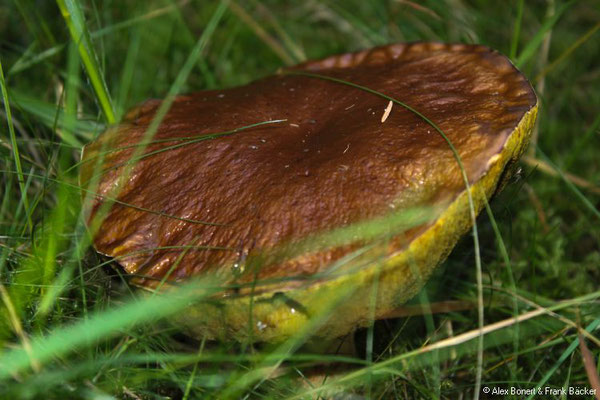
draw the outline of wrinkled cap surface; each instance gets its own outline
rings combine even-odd
[[[396,104],[382,123],[388,100],[347,85],[310,77],[280,73],[237,88],[201,92],[177,97],[148,146],[136,162],[127,164],[145,133],[161,102],[151,100],[132,110],[120,125],[109,129],[85,148],[81,182],[97,182],[97,197],[93,205],[92,218],[112,192],[118,200],[109,209],[93,242],[98,251],[116,258],[127,272],[146,277],[137,282],[149,285],[169,272],[169,279],[177,280],[211,271],[229,272],[252,255],[322,232],[383,215],[397,208],[425,205],[445,205],[465,189],[458,166],[446,141],[422,118]],[[491,161],[498,155],[523,116],[536,104],[536,96],[524,76],[502,55],[483,46],[418,43],[393,45],[351,54],[339,55],[293,67],[291,71],[308,71],[349,81],[381,92],[413,107],[438,125],[458,150],[471,183],[485,174]],[[313,275],[354,249],[351,244],[298,255],[287,261],[268,263],[246,279]],[[227,131],[270,120],[286,121],[253,127],[209,140],[187,141],[181,139]],[[392,254],[425,229],[419,226],[403,234],[402,240],[388,250]],[[122,183],[119,179],[128,166],[132,168]]]

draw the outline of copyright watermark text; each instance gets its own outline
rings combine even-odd
[[[490,386],[485,386],[481,389],[483,393],[489,396],[505,396],[509,395],[520,396],[543,395],[550,396],[559,396],[563,395],[572,396],[596,396],[596,389],[583,386],[572,386],[559,388],[555,387],[547,386],[529,388]]]

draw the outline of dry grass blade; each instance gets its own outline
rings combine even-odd
[[[400,4],[405,5],[413,9],[424,13],[428,15],[437,20],[442,20],[442,18],[434,11],[432,9],[417,3],[417,2],[406,0],[395,0],[396,2]]]
[[[592,353],[589,349],[581,332],[580,328],[578,333],[579,341],[579,345],[583,362],[585,369],[590,385],[595,391],[595,396],[597,400],[600,400],[600,378],[597,371],[595,362],[594,357]]]
[[[520,323],[544,314],[548,312],[546,309],[538,309],[526,313],[484,326],[481,332],[477,329],[437,342],[419,349],[417,354],[428,352],[436,349],[440,349],[461,344],[476,338],[481,334],[485,335],[498,330],[508,327],[517,323]]]
[[[290,65],[294,64],[294,60],[287,52],[279,42],[266,32],[256,20],[239,5],[234,1],[230,1],[229,6],[230,10],[241,20],[264,42],[279,56],[286,65]]]
[[[20,338],[23,348],[30,360],[32,368],[38,373],[40,369],[40,366],[33,353],[29,339],[23,328],[20,320],[17,314],[9,294],[4,285],[0,281],[0,295],[7,311],[10,322],[16,335]]]
[[[600,188],[592,183],[576,175],[566,172],[562,172],[558,171],[555,167],[544,161],[537,158],[528,156],[524,156],[522,159],[525,163],[540,170],[541,171],[550,175],[554,177],[558,177],[560,178],[562,174],[566,179],[574,184],[595,194],[600,194]]]
[[[558,57],[553,61],[542,69],[535,78],[534,80],[536,83],[540,81],[551,71],[559,64],[567,58],[578,48],[582,45],[600,29],[600,22],[595,25],[588,31],[570,46]]]
[[[271,11],[268,7],[264,5],[260,2],[256,2],[257,10],[266,17],[267,20],[269,21],[273,28],[282,40],[284,44],[288,47],[290,52],[294,55],[296,61],[301,62],[306,61],[306,55],[304,51],[301,46],[294,41],[286,32],[278,21],[277,18]]]
[[[468,310],[477,307],[477,304],[469,301],[453,300],[440,302],[430,303],[426,310],[420,305],[414,305],[400,306],[384,316],[383,319],[422,315],[426,313],[436,314],[439,313],[447,313]]]
[[[515,65],[519,68],[523,67],[535,54],[537,49],[546,39],[548,31],[552,30],[564,12],[575,3],[573,1],[561,2],[557,10],[553,10],[553,0],[548,0],[552,2],[548,7],[548,12],[542,25],[538,31],[521,52],[515,61]]]
[[[538,62],[542,69],[547,63],[552,35],[552,28],[550,28],[544,35],[541,47],[540,55],[538,57]],[[530,156],[535,156],[539,133],[539,120],[537,120],[531,135],[531,142],[527,154]],[[554,0],[547,0],[548,4],[546,19],[551,21],[555,15],[555,7]],[[542,77],[538,82],[537,80],[536,89],[537,93],[540,98],[544,98],[545,86],[545,79]]]
[[[585,330],[581,330],[579,325],[576,322],[548,309],[547,312],[548,315],[561,321],[568,327],[574,328],[579,330],[582,335],[593,342],[600,347],[600,340],[590,333]],[[498,287],[486,286],[486,289],[502,291],[511,296],[518,299],[524,303],[528,305],[537,309],[544,309],[543,306],[513,291],[504,290]]]
[[[547,233],[550,231],[550,227],[547,222],[546,214],[544,210],[543,205],[532,186],[526,183],[523,187],[527,193],[529,199],[533,205],[541,225],[545,233]]]
[[[549,369],[546,373],[533,387],[541,387],[545,385],[549,380],[556,372],[561,365],[567,360],[576,349],[579,342],[579,338],[576,338],[562,353],[558,359]],[[583,330],[578,327],[579,333],[585,332],[589,333],[594,330],[597,329],[600,324],[600,319],[597,318],[593,321]],[[533,399],[537,393],[534,393],[528,396],[527,400]]]
[[[164,16],[188,5],[191,0],[182,0],[160,8],[153,9],[146,13],[110,26],[107,26],[96,31],[90,33],[90,37],[94,39],[101,36],[115,31],[116,30],[122,29],[133,26],[139,23]]]

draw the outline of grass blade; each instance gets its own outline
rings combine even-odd
[[[294,64],[294,60],[280,43],[269,34],[265,30],[253,17],[234,1],[229,4],[231,11],[253,31],[257,37],[258,37],[272,49],[281,59],[285,64],[290,65]]]
[[[67,25],[73,40],[77,45],[81,59],[85,67],[88,76],[95,92],[97,100],[108,123],[112,124],[116,122],[116,118],[111,100],[106,83],[97,58],[86,24],[85,19],[78,0],[56,0]]]
[[[570,1],[561,4],[557,11],[548,19],[543,23],[541,27],[516,59],[515,64],[518,68],[522,68],[527,61],[532,57],[533,57],[536,51],[543,41],[547,32],[553,28],[563,14],[575,1]]]
[[[37,118],[42,124],[51,129],[57,129],[61,130],[66,128],[71,127],[76,136],[69,138],[63,137],[63,143],[79,148],[86,142],[92,140],[95,134],[105,129],[105,125],[94,120],[92,116],[88,115],[80,116],[77,120],[70,121],[62,107],[39,99],[23,93],[19,91],[11,91],[11,98],[18,109]]]
[[[547,155],[546,155],[538,148],[537,150],[539,153],[545,160],[560,176],[563,180],[567,186],[581,201],[586,207],[589,210],[597,217],[600,218],[600,212],[584,194],[577,188],[560,168],[553,163]]]
[[[576,338],[565,350],[554,364],[542,378],[540,381],[538,381],[534,387],[543,387],[560,366],[577,348],[579,344],[579,338]],[[600,326],[600,318],[597,318],[591,322],[585,329],[587,332],[591,332]],[[535,397],[535,394],[532,394],[526,399],[529,400]]]
[[[559,64],[567,58],[578,48],[582,45],[596,33],[600,28],[600,22],[595,25],[564,51],[562,54],[549,64],[544,67],[538,74],[533,81],[538,82]]]
[[[522,19],[524,0],[519,0],[517,11],[517,16],[515,22],[511,44],[510,48],[509,57],[514,60],[516,56],[520,34]]]
[[[142,323],[156,320],[174,313],[189,306],[190,302],[200,300],[210,295],[219,285],[196,282],[180,287],[177,291],[163,296],[153,296],[140,300],[132,300],[122,307],[114,308],[96,314],[73,325],[53,330],[48,336],[35,338],[31,344],[31,354],[35,355],[35,361],[41,364],[48,362],[54,358],[65,355],[74,350],[97,342],[107,338],[125,329],[129,329]],[[25,349],[17,349],[1,354],[0,359],[0,379],[4,379],[12,375],[21,373],[32,365],[32,360]]]
[[[12,151],[16,169],[18,176],[18,180],[21,193],[21,200],[25,209],[27,217],[29,231],[33,231],[33,224],[25,184],[16,136],[14,128],[8,94],[1,61],[0,62],[0,83],[8,127]]]

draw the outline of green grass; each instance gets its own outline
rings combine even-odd
[[[600,211],[599,117],[600,103],[600,3],[593,1],[398,1],[322,0],[296,1],[252,0],[243,2],[152,0],[143,2],[64,0],[53,1],[7,0],[0,3],[0,83],[2,91],[0,119],[0,398],[189,398],[324,398],[333,393],[375,398],[476,398],[479,376],[483,387],[590,386],[580,349],[578,327],[592,353],[598,371],[600,348]],[[77,186],[80,148],[137,103],[151,97],[168,98],[145,138],[149,143],[173,96],[179,93],[240,85],[268,75],[284,65],[381,44],[417,40],[434,40],[485,44],[510,56],[537,88],[541,104],[537,139],[521,172],[478,219],[478,243],[466,235],[412,304],[427,310],[458,300],[474,305],[466,309],[381,320],[355,334],[355,355],[326,354],[306,343],[311,327],[279,345],[219,342],[187,337],[165,322],[165,317],[184,310],[191,302],[200,305],[220,284],[211,277],[182,288],[177,297],[141,296],[112,261],[92,251],[82,201],[89,201]],[[483,343],[479,343],[478,292],[484,296]],[[552,175],[534,166],[536,157],[556,170]],[[574,174],[591,183],[592,188],[579,186],[567,174]],[[388,229],[374,220],[366,236]],[[335,234],[328,241],[345,240]]]

